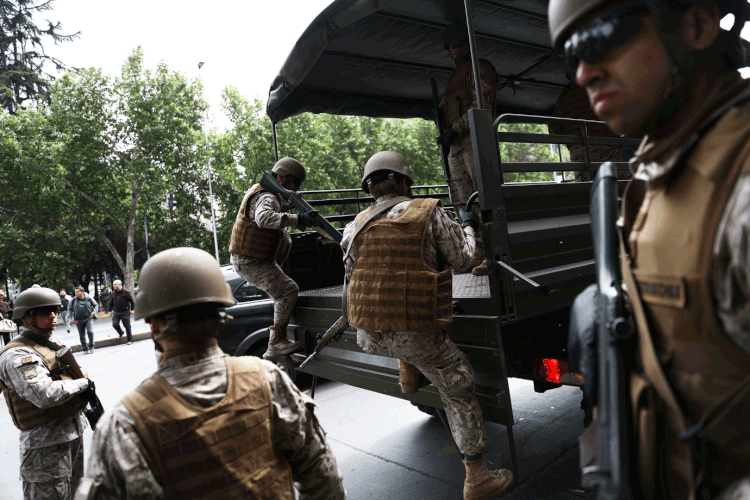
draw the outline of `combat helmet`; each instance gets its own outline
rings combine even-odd
[[[215,304],[219,306],[233,306],[235,302],[229,286],[225,281],[220,266],[213,256],[206,252],[196,248],[183,247],[170,249],[160,252],[146,262],[139,275],[139,290],[136,295],[135,319],[148,318],[186,306],[202,304]]]
[[[446,50],[452,42],[456,42],[469,39],[467,26],[464,22],[458,21],[446,27],[441,34],[441,39]]]
[[[367,184],[367,180],[370,175],[376,172],[383,171],[390,171],[404,175],[410,180],[412,185],[414,182],[414,175],[405,158],[401,155],[397,153],[389,151],[382,151],[373,155],[367,162],[364,171],[361,184],[362,190],[366,193],[371,193]]]
[[[28,289],[19,294],[16,298],[13,311],[13,320],[19,320],[25,315],[27,311],[40,307],[53,306],[62,306],[59,294],[54,290],[42,287]]]
[[[292,175],[303,181],[306,179],[306,168],[297,160],[290,157],[285,157],[278,160],[272,169],[273,173],[281,176]]]

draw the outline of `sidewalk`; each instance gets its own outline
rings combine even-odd
[[[94,344],[95,348],[117,345],[122,345],[127,343],[127,336],[125,335],[120,339],[111,324],[111,313],[107,314],[99,313],[94,323]],[[53,336],[59,339],[74,352],[81,352],[82,349],[76,324],[67,326],[59,322]],[[151,339],[150,326],[142,320],[134,321],[131,315],[131,329],[133,342]],[[70,334],[65,330],[70,327]]]

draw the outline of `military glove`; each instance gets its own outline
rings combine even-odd
[[[461,222],[461,227],[471,226],[475,232],[478,230],[479,224],[479,215],[472,211],[467,211],[462,208],[459,211],[459,218]]]
[[[296,227],[301,231],[303,231],[307,228],[317,226],[319,225],[314,217],[318,212],[314,210],[309,211],[300,213],[298,216],[298,222]]]
[[[437,142],[447,148],[449,148],[458,136],[459,134],[450,126],[446,131],[437,138]]]
[[[95,386],[94,382],[90,379],[88,379],[88,386],[83,392],[79,393],[79,396],[89,403],[94,403],[96,396]]]

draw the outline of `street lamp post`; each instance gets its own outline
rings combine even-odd
[[[146,245],[147,261],[150,257],[149,244],[149,240],[147,224],[147,210],[150,205],[154,203],[167,196],[170,193],[168,192],[146,204],[144,211],[144,226]]]
[[[219,253],[214,208],[214,203],[212,191],[212,176],[210,162],[210,157],[208,149],[207,136],[207,117],[204,126],[204,143],[207,156],[207,170],[209,190],[209,197],[211,209],[211,214],[213,233],[214,238],[216,259],[219,264],[221,264]],[[199,62],[198,69],[200,70],[204,64],[204,62]]]

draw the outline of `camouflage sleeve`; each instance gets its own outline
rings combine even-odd
[[[345,228],[343,232],[343,237],[341,243],[341,247],[345,255],[350,242],[351,236],[355,229],[356,225],[354,221],[351,221]],[[345,276],[348,278],[351,274],[354,264],[356,257],[356,250],[353,246],[347,258],[344,260],[345,272]]]
[[[341,500],[346,498],[346,493],[333,453],[327,442],[325,434],[313,412],[315,405],[314,401],[300,391],[276,365],[267,361],[262,361],[270,382],[274,400],[274,413],[273,422],[275,446],[280,449],[291,467],[296,487],[300,494],[300,500]]]
[[[750,353],[750,173],[746,173],[738,181],[725,208],[714,245],[714,285],[717,314],[727,334],[745,351]]]
[[[281,213],[281,205],[275,195],[268,193],[264,193],[259,195],[255,205],[254,221],[261,227],[271,229],[283,229],[284,227],[297,225],[299,217],[295,214]]]
[[[454,270],[463,270],[468,267],[474,254],[476,243],[474,231],[471,227],[462,228],[459,224],[450,218],[443,208],[438,206],[433,213],[432,224],[433,234],[437,250]]]
[[[480,69],[481,89],[483,95],[484,109],[489,109],[494,111],[495,108],[496,94],[499,88],[497,74],[494,68],[488,61],[479,60]],[[459,135],[469,131],[469,127],[468,112],[458,118],[453,122],[452,127]],[[471,88],[472,102],[469,109],[474,109],[478,108],[477,98],[476,93],[473,76],[473,72],[470,72],[468,77],[471,83]]]
[[[33,349],[21,348],[14,348],[8,350],[0,359],[0,371],[3,375],[3,379],[8,381],[18,394],[22,398],[41,408],[48,408],[62,404],[83,391],[88,387],[88,379],[68,380],[53,380],[41,357]]]
[[[136,433],[134,420],[122,403],[118,403],[110,411],[106,412],[98,423],[92,440],[90,453],[84,477],[74,500],[107,500],[124,499],[131,500],[162,499],[165,493],[154,473],[155,467],[151,462],[147,451],[140,438]]]

